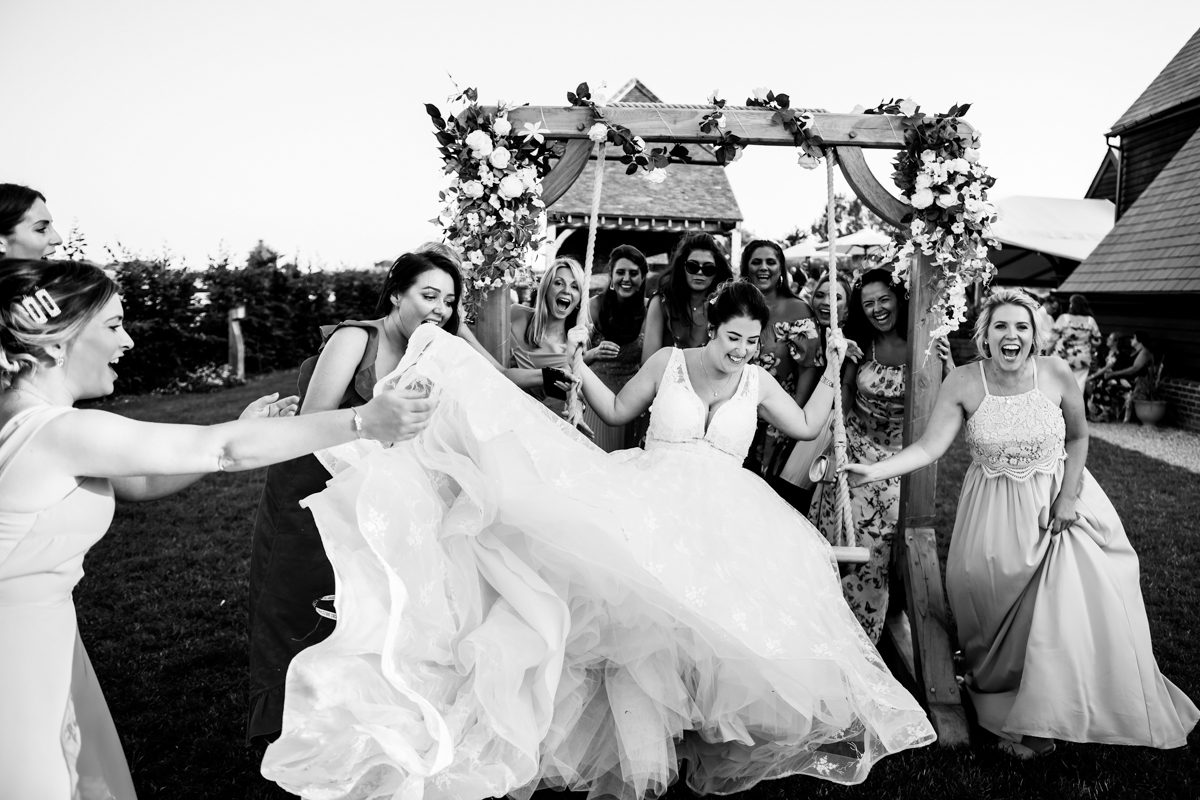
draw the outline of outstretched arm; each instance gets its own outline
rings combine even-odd
[[[589,407],[608,425],[617,426],[625,424],[635,419],[651,405],[656,394],[671,351],[664,348],[653,355],[616,396],[587,366],[583,366],[582,390]]]
[[[851,485],[855,486],[874,481],[883,480],[910,473],[929,465],[941,457],[953,442],[961,426],[964,415],[964,401],[971,384],[967,367],[959,367],[954,370],[941,385],[933,410],[928,420],[926,429],[918,441],[905,448],[895,455],[873,464],[846,464],[843,469],[849,474]]]
[[[643,325],[643,339],[641,363],[646,364],[652,356],[664,347],[663,334],[664,321],[663,300],[662,296],[658,295],[650,299]]]
[[[759,412],[762,417],[788,437],[799,440],[810,440],[816,438],[826,423],[833,405],[834,397],[838,389],[836,368],[831,362],[824,369],[806,404],[802,408],[782,388],[774,377],[764,371],[759,372],[760,399]]]

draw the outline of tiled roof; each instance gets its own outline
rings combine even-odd
[[[1148,119],[1187,103],[1200,99],[1200,30],[1198,30],[1113,126],[1110,135],[1118,134]]]
[[[673,164],[668,167],[665,181],[658,184],[647,182],[639,174],[625,175],[626,166],[616,161],[606,161],[600,207],[602,215],[666,219],[686,219],[740,221],[743,217],[724,169],[717,165]],[[585,167],[580,176],[564,195],[547,210],[552,217],[570,214],[590,214],[596,161],[592,159]]]
[[[1063,292],[1200,292],[1200,128],[1190,138],[1089,256],[1060,288]]]

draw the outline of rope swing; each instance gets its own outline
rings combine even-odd
[[[572,344],[571,374],[581,379],[584,364],[583,358],[590,337],[590,288],[594,262],[595,246],[604,175],[606,140],[600,140],[596,147],[596,165],[585,255],[584,278],[577,321],[567,337]],[[582,423],[584,410],[580,396],[581,380],[573,384],[567,398],[566,420],[574,427]]]

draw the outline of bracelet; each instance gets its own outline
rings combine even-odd
[[[832,389],[836,390],[836,385],[828,376],[823,374],[820,379],[820,383],[827,386]]]
[[[351,408],[353,416],[353,426],[356,439],[360,439],[364,438],[363,421],[356,406]]]

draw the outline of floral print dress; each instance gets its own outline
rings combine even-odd
[[[792,397],[795,393],[799,368],[814,365],[814,355],[818,353],[818,332],[811,317],[775,323],[771,329],[774,337],[767,337],[752,362],[780,381],[782,388]],[[764,477],[771,477],[779,473],[791,450],[792,440],[773,426],[761,419],[745,465],[748,468],[759,473]],[[794,367],[786,372],[786,377],[779,379],[783,359],[791,359]]]
[[[1053,354],[1066,360],[1082,392],[1093,360],[1096,349],[1101,344],[1101,334],[1095,319],[1089,315],[1063,314],[1055,322],[1051,336],[1054,343]]]
[[[901,482],[899,477],[849,488],[858,545],[870,548],[870,559],[865,563],[851,567],[842,580],[845,598],[871,640],[877,642],[881,634],[888,603],[888,572],[893,538],[898,524]],[[867,464],[880,461],[895,454],[902,448],[905,390],[904,366],[885,365],[876,361],[873,347],[869,358],[859,367],[856,380],[856,396],[846,422],[848,461]],[[817,526],[831,543],[840,544],[841,531],[835,508],[836,484],[824,483],[814,503],[811,515]]]

